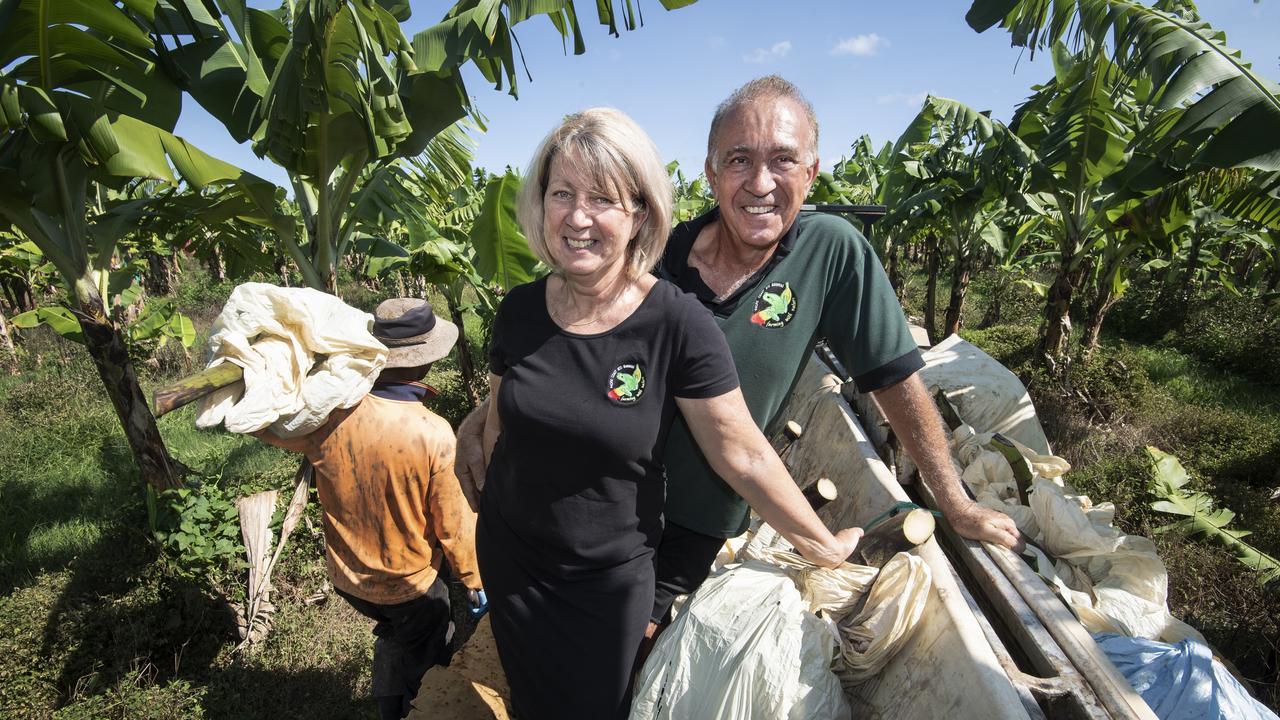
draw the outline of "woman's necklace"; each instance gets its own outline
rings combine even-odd
[[[623,284],[621,288],[613,293],[611,297],[601,302],[602,309],[583,320],[575,322],[568,322],[552,306],[548,306],[549,312],[555,322],[565,328],[581,327],[595,324],[607,315],[625,295],[630,288],[630,284]],[[562,289],[560,293],[563,305],[569,308],[573,308],[572,298],[573,294],[566,281],[562,280]]]

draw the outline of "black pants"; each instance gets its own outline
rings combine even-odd
[[[665,526],[655,557],[656,588],[654,605],[650,618],[655,624],[664,625],[671,621],[671,607],[676,596],[693,593],[709,575],[712,563],[725,542],[724,538],[708,536],[668,522]]]
[[[372,632],[375,636],[372,678],[372,689],[381,720],[399,720],[411,711],[425,672],[435,665],[447,665],[450,659],[448,647],[453,633],[448,586],[443,577],[438,577],[424,595],[406,602],[392,605],[375,604],[335,589],[354,609],[377,622]]]

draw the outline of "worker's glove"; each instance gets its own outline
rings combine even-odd
[[[473,619],[479,620],[488,611],[488,603],[486,593],[482,588],[478,590],[468,590],[469,611]]]

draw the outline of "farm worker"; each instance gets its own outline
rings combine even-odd
[[[723,334],[698,300],[650,274],[668,239],[672,199],[669,177],[652,141],[632,120],[616,110],[597,108],[570,115],[543,140],[532,158],[518,201],[518,217],[534,253],[553,270],[548,277],[511,289],[497,311],[490,354],[491,399],[482,437],[489,460],[477,527],[477,550],[491,605],[492,629],[517,715],[522,718],[624,718],[628,715],[633,664],[650,616],[654,594],[653,553],[661,535],[664,494],[663,439],[677,414],[684,415],[709,463],[806,557],[818,564],[834,568],[852,552],[862,531],[850,528],[833,535],[816,516],[749,415]]]
[[[372,686],[381,719],[402,718],[409,713],[425,672],[434,665],[448,663],[447,647],[453,631],[446,567],[470,590],[473,609],[479,611],[484,598],[474,547],[475,517],[454,473],[455,440],[450,425],[423,405],[435,392],[421,382],[433,362],[447,355],[457,338],[458,327],[434,314],[429,302],[399,297],[378,305],[371,333],[389,349],[386,364],[369,394],[352,408],[335,410],[319,429],[298,438],[282,439],[265,430],[254,435],[273,445],[304,454],[314,466],[318,494],[322,506],[328,570],[336,592],[361,613],[376,621]]]
[[[752,416],[761,429],[772,425],[817,341],[824,338],[864,392],[872,392],[940,504],[947,520],[962,536],[1012,547],[1017,543],[1016,526],[1006,515],[979,506],[967,497],[953,468],[941,419],[916,372],[924,366],[897,300],[870,243],[845,220],[799,211],[819,168],[817,122],[811,106],[794,85],[775,75],[748,82],[720,104],[711,123],[705,171],[719,206],[675,229],[656,273],[701,300],[726,335]],[[748,504],[700,454],[687,422],[676,419],[661,459],[667,470],[666,523],[656,557],[657,590],[648,635],[670,620],[670,605],[676,595],[693,592],[708,575],[711,563],[725,539],[742,534],[748,523]],[[481,417],[475,412],[460,427],[459,474],[464,485],[484,479],[477,439]]]

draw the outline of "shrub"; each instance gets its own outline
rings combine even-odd
[[[1198,356],[1207,362],[1230,368],[1251,379],[1272,385],[1280,385],[1280,314],[1269,308],[1261,299],[1219,292],[1199,298],[1193,303],[1181,328],[1162,342]]]
[[[1154,387],[1146,374],[1142,357],[1126,344],[1122,343],[1117,345],[1100,347],[1087,362],[1077,362],[1071,368],[1069,381],[1072,387],[1084,395],[1084,400],[1103,414],[1105,420],[1112,421],[1141,412],[1151,401],[1154,395]]]
[[[157,496],[148,488],[148,512],[153,535],[164,551],[169,569],[179,577],[190,580],[199,580],[211,575],[219,579],[243,565],[244,549],[240,541],[240,529],[235,500],[237,493],[223,490],[215,479],[194,480],[189,477],[187,486],[163,491]]]
[[[1280,314],[1262,298],[1235,295],[1218,288],[1197,294],[1184,309],[1170,302],[1155,282],[1140,284],[1135,282],[1107,316],[1107,329],[1111,333],[1135,340],[1153,342],[1191,354],[1220,368],[1233,370],[1250,379],[1273,386],[1280,385]]]
[[[1187,403],[1174,401],[1163,403],[1161,412],[1151,414],[1153,432],[1167,445],[1166,450],[1176,455],[1201,475],[1213,478],[1215,485],[1241,484],[1257,489],[1270,487],[1276,480],[1276,468],[1280,466],[1280,429],[1273,418],[1241,410],[1208,403]]]
[[[1030,362],[1034,355],[1034,349],[1037,338],[1037,331],[1035,326],[1002,324],[985,329],[962,329],[960,334],[962,338],[975,345],[1010,369],[1017,371]]]

